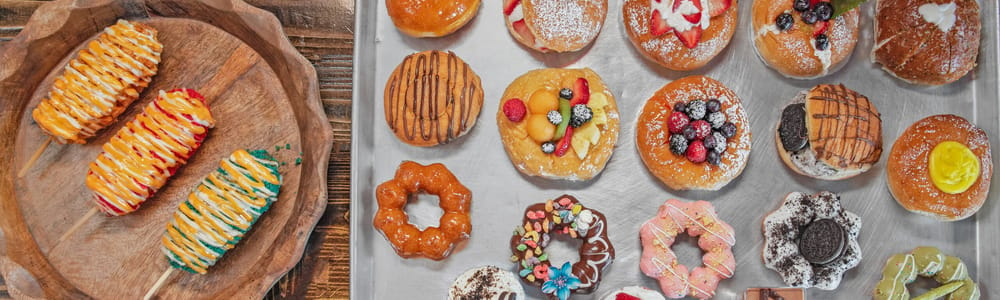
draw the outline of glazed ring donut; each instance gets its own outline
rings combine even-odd
[[[887,179],[890,191],[897,202],[909,211],[946,221],[954,221],[964,219],[976,213],[986,201],[989,191],[993,167],[989,140],[987,133],[961,117],[953,115],[934,115],[918,121],[905,130],[892,146],[887,163]],[[948,193],[941,190],[930,176],[929,161],[934,148],[946,141],[957,142],[970,150],[979,163],[979,171],[974,182],[963,191],[956,193]]]
[[[399,256],[406,258],[422,256],[434,260],[441,260],[449,256],[455,245],[469,238],[471,233],[470,210],[472,195],[470,190],[460,183],[457,179],[444,165],[437,163],[425,166],[411,161],[404,161],[399,167],[394,178],[379,185],[376,190],[378,208],[373,221],[373,226],[385,236]],[[408,223],[408,217],[404,209],[412,194],[423,192],[439,196],[439,206],[444,212],[439,221],[439,227],[428,227],[422,231],[412,224]]]
[[[585,207],[573,196],[563,195],[553,200],[534,204],[525,209],[524,225],[516,227],[510,243],[513,254],[512,260],[518,263],[519,277],[528,284],[541,287],[543,292],[551,298],[565,300],[574,292],[589,293],[596,289],[602,277],[603,270],[613,262],[615,252],[607,233],[607,220],[603,214],[595,210]],[[545,250],[556,234],[568,235],[582,241],[579,251],[579,261],[571,265],[567,262],[560,266],[553,266]]]
[[[926,299],[937,299],[949,294],[948,300],[960,300],[979,299],[980,291],[977,284],[972,280],[964,263],[958,257],[943,255],[941,251],[934,247],[918,247],[906,254],[895,254],[888,259],[882,274],[882,278],[878,283],[873,294],[875,300],[910,299],[910,295],[906,285],[915,281],[918,275],[925,277],[933,277],[941,286],[930,291],[921,297],[934,295]]]
[[[676,199],[669,199],[660,207],[656,216],[642,225],[640,232],[642,251],[640,267],[643,273],[650,277],[657,278],[665,296],[669,298],[682,298],[687,295],[701,299],[713,298],[719,282],[733,276],[736,266],[736,262],[732,252],[732,247],[736,242],[733,228],[718,217],[713,206],[707,201],[684,202]],[[704,253],[702,266],[692,269],[690,274],[687,267],[679,263],[671,247],[677,235],[686,231],[690,237],[698,237],[698,245]]]
[[[734,92],[716,80],[704,76],[696,75],[676,80],[664,86],[647,100],[638,117],[636,132],[636,142],[639,154],[648,170],[671,189],[680,190],[718,190],[740,175],[746,165],[751,149],[751,133],[747,116],[740,99]],[[720,156],[717,164],[713,164],[706,153],[699,155],[691,153],[693,160],[689,158],[688,152],[694,152],[696,142],[701,144],[703,149],[707,149],[703,139],[689,140],[682,136],[683,146],[672,145],[673,136],[680,134],[671,132],[671,120],[679,102],[685,102],[687,107],[696,100],[706,104],[713,99],[718,99],[725,127],[731,126],[731,136],[719,136],[726,141],[713,151]],[[704,119],[711,119],[708,112],[703,109],[696,109],[702,112],[693,115],[682,111],[683,115],[691,116],[686,124],[693,126]],[[713,126],[707,132],[712,136],[722,131]]]
[[[468,23],[477,13],[481,0],[386,0],[387,11],[395,26],[402,32],[414,37],[440,37],[453,33]]]
[[[704,66],[716,56],[728,45],[737,27],[738,11],[738,0],[698,0],[698,5],[706,10],[699,20],[698,24],[685,23],[684,18],[680,14],[675,15],[670,8],[674,2],[683,0],[625,0],[622,9],[624,26],[633,46],[647,58],[668,69],[680,71],[693,70]],[[692,27],[683,33],[678,33],[676,28],[669,28],[669,22],[680,22],[682,26]],[[700,26],[702,22],[707,22],[707,29]],[[654,28],[658,23],[668,27]],[[659,17],[654,19],[654,10]],[[660,7],[663,11],[655,8]]]

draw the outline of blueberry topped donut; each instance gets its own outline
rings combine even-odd
[[[513,253],[512,260],[518,263],[519,276],[526,283],[541,287],[542,291],[551,299],[567,300],[572,292],[589,293],[596,289],[602,277],[603,270],[612,263],[615,255],[614,249],[607,235],[607,222],[603,213],[584,207],[574,196],[562,195],[554,200],[533,204],[526,209],[523,224],[516,227],[510,242],[511,249]],[[560,266],[554,265],[549,259],[545,249],[553,239],[555,234],[569,235],[571,238],[583,240],[579,251],[579,261],[571,265],[568,261]]]

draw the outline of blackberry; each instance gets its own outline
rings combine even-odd
[[[711,149],[715,152],[720,154],[724,153],[727,148],[727,140],[722,133],[718,132],[714,132],[711,136],[715,143]]]
[[[816,36],[815,41],[815,46],[817,50],[823,51],[828,49],[829,47],[829,42],[828,37],[824,34],[820,34]]]
[[[559,93],[559,97],[563,99],[570,100],[573,98],[573,92],[571,89],[567,88],[562,88]]]
[[[710,113],[706,119],[708,121],[712,128],[717,130],[721,128],[724,124],[726,121],[726,119],[725,115],[721,112],[712,112],[714,113]]]
[[[687,113],[689,117],[693,120],[700,120],[704,118],[707,112],[707,109],[705,101],[699,100],[692,100],[687,105]]]
[[[555,110],[547,112],[547,118],[550,123],[554,125],[558,125],[562,123],[563,119],[561,113]]]
[[[550,142],[546,142],[541,145],[541,151],[542,149],[543,153],[550,154],[554,152],[556,147],[554,143]]]
[[[736,125],[730,122],[726,122],[719,130],[725,138],[732,138],[736,133],[737,130]]]
[[[680,155],[684,155],[687,150],[688,146],[688,141],[683,135],[679,134],[672,134],[669,139],[669,143],[670,151],[675,154]]]
[[[813,9],[817,17],[821,21],[827,21],[831,19],[833,12],[833,7],[831,3],[827,2],[818,2]]]
[[[590,121],[593,115],[592,110],[584,104],[578,104],[573,106],[570,120],[569,125],[575,128],[579,127]]]
[[[721,164],[721,154],[717,153],[713,151],[709,151],[707,154],[707,162],[713,165],[717,165]]]
[[[800,18],[801,16],[802,21],[807,24],[813,24],[817,22],[819,18],[818,17],[814,10],[807,10],[809,11],[802,12]]]
[[[795,0],[793,4],[794,11],[795,10],[801,12],[803,12],[809,9],[811,0]]]
[[[683,128],[682,133],[683,137],[687,139],[688,140],[693,140],[695,139],[697,135],[696,131],[692,125],[688,124]]]
[[[794,19],[791,14],[787,13],[782,13],[775,18],[776,26],[780,31],[784,31],[790,29],[794,23]]]

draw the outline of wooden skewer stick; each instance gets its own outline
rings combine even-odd
[[[62,242],[66,239],[73,233],[83,226],[83,224],[98,213],[99,209],[95,207],[90,210],[73,225],[61,236],[59,238],[53,245],[49,250],[54,249]]]
[[[26,173],[37,160],[52,141],[52,138],[50,137],[43,143],[29,159],[19,172],[17,174],[17,178],[23,177]]]
[[[151,289],[144,295],[143,300],[149,300],[166,281],[167,278],[174,272],[175,268],[170,267],[162,274]]]

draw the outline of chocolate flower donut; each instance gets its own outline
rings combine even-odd
[[[835,289],[839,286],[843,273],[857,265],[861,259],[861,250],[857,242],[862,220],[856,215],[846,211],[841,207],[839,195],[824,191],[811,196],[796,192],[788,194],[780,208],[766,216],[763,225],[765,240],[763,251],[765,266],[779,273],[785,283],[794,287],[814,287],[825,290]]]

